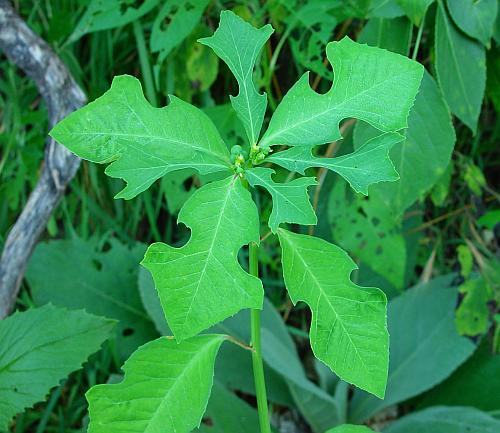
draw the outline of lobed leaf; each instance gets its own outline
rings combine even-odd
[[[71,311],[49,305],[16,313],[0,322],[0,431],[7,431],[10,419],[17,413],[43,399],[49,391],[71,372],[80,368],[89,355],[97,351],[109,335],[115,322],[111,320],[89,314],[83,311]]]
[[[386,296],[380,289],[360,287],[351,282],[349,276],[356,266],[346,253],[338,247],[321,239],[279,229],[278,234],[283,253],[282,258],[284,279],[290,298],[295,305],[300,299],[309,305],[313,314],[310,332],[311,346],[316,357],[326,364],[342,379],[383,398],[387,379],[389,337],[386,325]]]
[[[150,42],[151,51],[156,52],[161,51],[160,56],[161,60],[167,57],[169,53],[185,39],[192,31],[199,22],[210,0],[168,0],[164,2],[162,7],[156,16],[152,26]],[[168,25],[164,24],[168,21]]]
[[[393,145],[404,140],[405,136],[395,133],[386,133],[372,139],[350,154],[333,158],[319,158],[311,155],[312,147],[297,146],[270,156],[267,160],[287,169],[304,174],[306,169],[313,167],[323,167],[336,172],[346,179],[355,191],[368,195],[368,187],[373,184],[385,181],[396,181],[399,177],[389,157],[389,152]]]
[[[188,168],[195,169],[201,174],[220,172],[230,172],[229,152],[212,121],[199,109],[171,95],[168,107],[158,109],[151,106],[144,97],[140,83],[136,78],[126,75],[114,77],[111,88],[102,96],[93,102],[71,114],[55,126],[50,133],[53,138],[80,157],[98,163],[110,163],[105,172],[112,177],[123,178],[128,184],[115,198],[131,199],[146,189],[155,181],[170,172]]]
[[[179,214],[178,220],[188,226],[193,232],[187,244],[180,248],[175,248],[162,243],[155,243],[150,246],[142,263],[152,274],[170,328],[178,341],[188,338],[236,313],[244,308],[262,308],[263,290],[260,280],[244,271],[238,263],[237,256],[239,250],[242,246],[251,242],[259,242],[259,231],[258,212],[249,192],[243,186],[239,178],[231,177],[207,184],[195,192],[185,203]]]
[[[351,117],[366,121],[376,128],[384,132],[393,132],[407,127],[407,117],[421,81],[423,68],[420,64],[400,55],[377,48],[359,44],[346,37],[340,41],[327,44],[327,56],[335,71],[335,79],[332,87],[326,94],[320,95],[310,88],[308,73],[304,74],[285,96],[273,115],[268,128],[261,141],[263,147],[281,144],[292,146],[311,146],[335,141],[341,137],[339,126],[341,120]]]
[[[231,96],[231,102],[245,128],[250,144],[257,144],[267,105],[267,95],[258,93],[253,80],[253,71],[260,51],[273,32],[272,26],[268,24],[258,30],[231,11],[222,11],[220,17],[220,24],[213,36],[200,39],[199,42],[212,48],[219,57],[226,63],[237,80],[239,87],[239,92],[237,96]]]
[[[273,206],[271,214],[269,218],[269,226],[275,234],[280,224],[284,222],[307,225],[316,225],[317,219],[314,210],[309,200],[307,189],[309,186],[317,184],[316,180],[310,177],[297,179],[284,183],[277,183],[272,180],[272,175],[276,172],[269,168],[255,167],[245,171],[246,180],[253,186],[262,186],[271,194]]]
[[[122,367],[125,374],[124,380],[117,384],[105,384],[94,386],[86,395],[89,405],[90,423],[87,433],[142,433],[146,432],[187,433],[199,426],[206,409],[213,382],[213,374],[216,355],[226,336],[222,335],[204,335],[194,337],[179,344],[175,340],[162,337],[150,342],[139,348]]]

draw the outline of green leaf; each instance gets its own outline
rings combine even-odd
[[[86,395],[89,405],[90,424],[87,433],[140,433],[158,431],[169,433],[187,433],[199,426],[206,408],[212,386],[215,358],[222,343],[226,337],[222,335],[204,335],[194,337],[179,344],[175,340],[162,337],[150,342],[139,348],[122,367],[125,374],[124,380],[117,384],[105,384],[94,386]]]
[[[332,142],[340,138],[339,122],[343,119],[352,117],[366,121],[383,132],[393,132],[407,127],[407,117],[418,89],[424,69],[421,65],[402,56],[377,48],[359,44],[346,37],[339,42],[333,42],[327,45],[327,56],[335,72],[334,86],[325,94],[318,94],[309,87],[309,73],[304,74],[285,96],[273,115],[268,129],[261,140],[261,145],[266,147],[278,144],[285,144],[291,146],[309,146]]]
[[[407,56],[409,52],[412,36],[412,31],[413,27],[411,22],[405,17],[397,17],[393,19],[381,18],[373,18],[368,21],[358,38],[358,42],[363,43],[382,48]]]
[[[395,0],[373,0],[370,6],[369,17],[388,18],[393,18],[403,16],[404,12]]]
[[[195,1],[189,0],[168,0],[164,2],[153,23],[151,34],[150,44],[152,53],[160,51],[160,61],[166,58],[170,52],[182,42],[193,30],[200,21],[204,11],[210,0],[199,0]]]
[[[395,219],[390,208],[385,203],[378,193],[371,193],[368,198],[350,193],[346,182],[337,182],[334,186],[330,195],[328,216],[334,241],[366,264],[374,271],[382,276],[398,289],[402,289],[404,285],[407,252],[405,242],[400,225]]]
[[[237,80],[239,87],[239,92],[237,96],[231,96],[231,102],[245,128],[250,144],[257,144],[267,105],[267,94],[260,94],[256,88],[253,79],[253,72],[258,55],[260,51],[273,32],[272,26],[268,24],[258,30],[230,11],[222,11],[220,18],[220,24],[213,36],[200,39],[199,42],[212,48],[219,57],[226,63]]]
[[[471,358],[458,368],[456,372],[445,381],[425,394],[422,398],[418,405],[419,410],[420,408],[437,405],[460,406],[471,406],[489,412],[497,412],[500,408],[500,376],[498,373],[500,370],[500,355],[492,354],[490,343],[487,339],[483,339],[482,343]]]
[[[500,421],[483,412],[471,407],[441,407],[437,406],[423,411],[410,414],[396,421],[383,430],[384,433],[488,433],[498,433],[500,430]]]
[[[150,246],[142,263],[152,274],[170,328],[178,341],[188,338],[236,313],[243,308],[262,308],[263,290],[260,280],[244,271],[238,263],[237,256],[239,250],[242,246],[251,242],[259,243],[259,225],[257,209],[250,195],[236,176],[228,178],[207,184],[195,192],[184,205],[179,214],[178,221],[182,222],[192,230],[192,235],[187,244],[180,248],[175,248],[162,243],[155,243]]]
[[[207,433],[227,433],[231,432],[246,433],[254,433],[260,431],[258,414],[256,410],[239,398],[216,381],[215,381],[204,417],[209,422],[201,424],[200,428],[192,432]],[[236,349],[242,352],[241,348]]]
[[[136,3],[126,0],[91,0],[75,28],[73,32],[70,36],[67,43],[71,43],[76,41],[84,35],[88,33],[109,29],[120,27],[140,18],[156,6],[160,0],[146,0],[136,7]]]
[[[428,283],[408,290],[390,302],[388,309],[388,324],[391,337],[390,366],[385,399],[379,400],[366,393],[356,390],[352,402],[350,419],[355,422],[362,422],[385,408],[415,396],[431,388],[445,379],[474,352],[476,346],[468,339],[458,335],[454,321],[457,293],[456,288],[450,287],[453,276],[435,279]]]
[[[369,186],[375,183],[386,181],[395,181],[399,177],[389,157],[389,150],[397,143],[403,141],[405,137],[396,133],[387,133],[371,139],[351,154],[333,158],[319,158],[311,155],[312,147],[297,146],[270,156],[267,160],[287,169],[304,174],[305,170],[312,167],[324,167],[338,173],[347,180],[355,191],[367,195]]]
[[[448,9],[454,21],[460,29],[468,35],[481,41],[484,45],[488,45],[493,33],[496,18],[498,11],[498,0],[447,0]]]
[[[130,199],[146,189],[156,180],[170,172],[187,168],[195,169],[202,174],[230,171],[229,153],[216,128],[207,116],[199,109],[173,96],[169,105],[163,108],[154,108],[144,98],[140,82],[134,77],[123,75],[114,78],[111,89],[98,99],[70,115],[54,127],[50,134],[57,141],[82,158],[98,163],[110,163],[105,172],[112,177],[124,178],[128,185],[115,197]]]
[[[484,47],[479,43],[463,35],[450,20],[443,4],[439,2],[436,18],[435,41],[435,62],[437,77],[445,98],[452,112],[475,133],[485,89],[486,79],[486,61]]]
[[[326,433],[370,433],[374,431],[365,426],[356,425],[344,424],[345,425],[338,426],[325,432]]]
[[[386,296],[380,289],[359,287],[350,281],[350,274],[357,267],[346,253],[338,247],[321,239],[293,233],[280,229],[278,233],[283,253],[282,259],[285,284],[294,304],[301,300],[306,302],[312,310],[313,315],[310,332],[311,346],[316,357],[325,363],[342,379],[383,398],[387,379],[389,338],[386,326]]]
[[[456,311],[456,322],[457,330],[460,335],[475,336],[483,334],[489,329],[489,309],[488,304],[494,297],[493,293],[491,289],[484,278],[476,278],[465,281],[459,288],[459,292],[465,295]]]
[[[16,313],[0,322],[0,431],[7,431],[9,421],[14,415],[44,398],[52,387],[56,385],[71,372],[80,368],[90,354],[96,352],[108,337],[114,324],[112,320],[94,316],[83,311],[71,311],[49,305],[39,308]]]
[[[313,208],[309,200],[308,187],[317,184],[316,179],[309,177],[305,177],[293,180],[283,183],[277,183],[272,180],[272,175],[276,172],[269,168],[255,167],[245,171],[246,178],[252,187],[260,186],[264,187],[272,196],[273,207],[269,220],[269,226],[275,234],[280,224],[286,222],[295,224],[314,225],[318,222]]]
[[[384,200],[393,213],[394,217],[399,216],[418,199],[424,196],[438,180],[448,166],[455,142],[455,133],[447,106],[435,82],[429,74],[425,72],[419,92],[409,116],[405,142],[392,148],[390,156],[401,179],[394,182],[377,184],[370,188],[370,194],[375,193]],[[379,133],[375,129],[358,122],[355,128],[354,137],[356,147]]]
[[[412,21],[415,25],[419,26],[430,4],[432,4],[434,0],[396,0],[396,2],[401,8],[404,12]]]
[[[55,240],[38,244],[29,262],[26,275],[34,302],[39,306],[50,302],[56,305],[73,309],[84,309],[90,313],[115,319],[119,321],[116,327],[116,346],[123,359],[127,358],[137,347],[158,336],[142,305],[138,291],[137,278],[139,263],[145,252],[145,246],[139,243],[130,248],[115,239],[109,241],[109,250],[103,251],[98,239],[84,240],[74,238],[67,240]]]

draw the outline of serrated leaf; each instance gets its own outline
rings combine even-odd
[[[311,346],[316,357],[326,364],[342,379],[383,398],[387,381],[389,337],[386,324],[386,296],[381,290],[374,288],[363,288],[351,282],[350,275],[357,266],[342,249],[321,239],[305,235],[297,234],[280,229],[278,233],[283,253],[282,259],[285,284],[291,299],[294,304],[301,300],[309,304],[313,314],[310,332]]]
[[[263,290],[260,280],[244,271],[238,263],[237,256],[239,250],[242,246],[251,242],[259,242],[259,229],[258,212],[249,192],[244,188],[239,178],[229,177],[222,180],[210,183],[197,190],[185,203],[179,214],[178,221],[183,223],[192,230],[191,237],[187,244],[180,248],[175,248],[162,243],[155,243],[150,246],[142,263],[152,274],[170,328],[178,341],[184,340],[240,311],[244,308],[262,308]]]
[[[338,426],[325,432],[326,433],[371,433],[374,431],[369,428],[365,426],[348,424],[343,424],[345,425]]]
[[[435,0],[395,0],[404,12],[412,21],[415,25],[419,26],[428,8]]]
[[[125,374],[124,380],[117,384],[105,384],[94,386],[86,395],[89,405],[90,423],[87,433],[142,433],[146,432],[187,433],[199,426],[206,409],[212,386],[214,365],[217,353],[226,336],[221,335],[205,335],[194,337],[179,344],[172,339],[162,337],[146,344],[138,349],[121,368]]]
[[[385,399],[381,400],[357,389],[351,401],[350,420],[357,423],[362,422],[385,408],[409,399],[431,388],[445,379],[475,351],[475,345],[468,339],[458,335],[454,321],[455,309],[457,301],[457,290],[449,285],[454,276],[448,276],[435,279],[410,289],[391,301],[388,308],[388,324],[391,337],[390,366]]]
[[[70,36],[67,43],[71,43],[76,41],[86,34],[89,33],[123,26],[143,16],[158,4],[160,0],[145,0],[139,5],[129,0],[91,0],[75,28],[73,32]]]
[[[258,93],[253,80],[253,71],[260,51],[273,32],[272,26],[268,24],[259,29],[253,27],[231,11],[223,11],[220,16],[220,24],[213,36],[200,39],[199,42],[212,48],[219,57],[226,63],[237,80],[239,87],[239,92],[237,96],[231,96],[231,102],[245,128],[250,144],[257,144],[267,105],[267,95]]]
[[[472,407],[456,407],[436,406],[423,411],[410,414],[397,420],[382,431],[385,433],[483,433],[497,433],[500,429],[500,421],[487,414]]]
[[[404,140],[405,136],[395,133],[387,133],[370,140],[350,154],[333,158],[319,158],[311,155],[312,147],[296,146],[284,151],[275,154],[266,159],[289,170],[304,174],[306,169],[313,167],[324,167],[337,173],[347,180],[355,191],[367,195],[369,186],[375,183],[386,181],[395,181],[399,177],[389,157],[389,152],[393,145]]]
[[[280,224],[285,222],[294,224],[313,225],[317,224],[317,218],[310,202],[307,188],[312,185],[317,185],[316,179],[309,177],[305,177],[282,183],[273,182],[272,175],[276,172],[269,168],[255,167],[245,171],[246,178],[252,187],[260,186],[264,187],[271,195],[273,205],[271,214],[269,218],[269,226],[275,234]]]
[[[375,193],[386,202],[387,206],[391,209],[395,218],[401,216],[408,207],[427,193],[444,172],[449,163],[455,142],[455,133],[448,108],[437,85],[431,76],[425,72],[420,89],[409,115],[405,142],[394,146],[390,152],[390,156],[400,177],[398,181],[377,184],[370,188],[370,194]],[[354,138],[356,147],[379,133],[373,128],[359,122],[355,125]]]
[[[151,51],[156,52],[160,51],[161,60],[165,59],[171,51],[181,43],[192,31],[199,22],[204,11],[210,0],[168,0],[164,2],[162,7],[156,16],[152,28],[150,42]]]
[[[383,132],[393,132],[407,127],[407,117],[418,89],[423,72],[423,66],[405,57],[377,48],[359,44],[346,37],[339,42],[333,42],[327,45],[327,56],[334,69],[335,75],[334,85],[326,94],[320,95],[310,88],[308,73],[304,74],[286,95],[274,113],[269,126],[261,141],[261,145],[266,147],[278,144],[293,146],[311,146],[331,142],[340,138],[339,122],[343,119],[352,117],[366,121]]]
[[[484,45],[488,45],[493,34],[495,22],[498,11],[498,0],[447,0],[448,9],[454,21],[460,29],[468,35],[481,41]]]
[[[444,96],[452,112],[475,133],[480,112],[486,84],[486,64],[485,49],[480,43],[469,38],[461,33],[450,20],[442,2],[439,2],[436,16],[435,37],[435,63],[437,77]]]
[[[118,352],[125,360],[138,346],[158,336],[142,306],[137,284],[137,275],[140,261],[146,249],[143,244],[135,244],[131,249],[114,238],[109,241],[109,250],[104,252],[96,239],[86,240],[76,238],[65,240],[55,240],[39,243],[30,259],[26,275],[35,304],[40,306],[50,302],[56,305],[73,309],[84,309],[90,313],[119,320],[115,329],[116,347]]]
[[[49,391],[71,372],[80,368],[90,354],[96,352],[108,337],[114,324],[111,320],[89,314],[83,311],[71,311],[49,305],[16,313],[0,322],[0,430],[7,431],[10,419],[17,413],[43,399]]]
[[[123,178],[128,184],[115,198],[130,199],[146,189],[155,181],[170,172],[188,168],[194,169],[203,174],[218,172],[230,172],[229,152],[216,128],[208,117],[199,109],[173,96],[169,105],[163,108],[154,108],[144,98],[140,82],[136,78],[126,75],[114,77],[111,88],[102,96],[93,102],[71,114],[55,126],[50,133],[54,139],[82,158],[98,163],[111,163],[106,169],[106,174],[112,177]]]

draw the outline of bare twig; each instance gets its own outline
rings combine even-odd
[[[12,309],[23,277],[27,261],[38,238],[43,231],[50,216],[63,194],[66,186],[75,174],[81,160],[48,137],[46,146],[44,163],[39,181],[30,196],[25,207],[7,237],[0,261],[0,319],[6,317]],[[76,83],[66,67],[45,41],[36,35],[17,14],[8,0],[0,0],[0,48],[8,58],[36,82],[37,86],[47,105],[50,127],[86,102],[85,95]]]

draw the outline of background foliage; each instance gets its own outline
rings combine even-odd
[[[263,350],[274,422],[282,432],[288,427],[321,433],[342,422],[367,423],[373,429],[396,433],[431,432],[443,427],[447,433],[500,431],[500,265],[499,264],[500,207],[498,189],[500,127],[496,116],[500,108],[500,27],[497,0],[432,0],[285,1],[146,0],[25,0],[14,3],[31,27],[50,43],[71,70],[91,101],[109,89],[113,76],[125,73],[139,77],[149,102],[166,106],[168,93],[202,107],[230,145],[243,144],[246,131],[229,104],[228,94],[237,95],[238,83],[209,47],[195,41],[212,34],[222,9],[230,9],[259,28],[270,22],[276,30],[256,61],[256,84],[266,90],[272,111],[290,87],[307,69],[312,87],[322,94],[328,92],[334,74],[326,58],[325,44],[345,36],[419,60],[427,68],[414,107],[411,109],[405,141],[393,146],[390,155],[401,179],[369,187],[369,196],[353,192],[343,178],[325,169],[305,169],[319,184],[309,188],[319,224],[307,230],[346,249],[359,266],[352,279],[359,285],[382,287],[390,299],[388,318],[391,338],[389,381],[384,401],[351,388],[313,358],[307,341],[311,314],[301,303],[294,310],[285,293],[276,237],[263,225],[261,235],[266,238],[261,249],[261,268],[267,298],[263,317]],[[28,405],[42,399],[49,386],[55,386],[45,401],[18,415],[7,431],[0,412],[0,432],[86,432],[86,392],[94,384],[117,380],[122,363],[137,347],[167,331],[149,273],[139,268],[146,244],[159,241],[182,246],[190,236],[184,225],[176,225],[180,207],[210,175],[194,176],[190,169],[168,174],[130,201],[112,199],[123,188],[122,181],[104,176],[102,166],[84,163],[34,252],[17,306],[20,311],[42,306],[37,312],[20,313],[0,324],[0,409],[7,399],[1,393],[2,385],[13,379],[4,372],[11,365],[6,343],[19,314],[31,314],[30,321],[55,308],[61,316],[67,307],[118,321],[111,331],[111,323],[101,322],[99,329],[86,329],[84,317],[78,320],[90,347],[66,371],[74,371],[108,335],[112,335],[84,367],[59,383],[62,377],[53,377]],[[47,113],[34,85],[3,57],[0,58],[0,247],[38,177],[47,132]],[[216,363],[215,385],[200,432],[258,431],[249,354],[224,344]],[[345,139],[323,146],[318,156],[334,159],[357,148],[374,134],[367,124],[345,120],[340,127]],[[214,327],[244,340],[248,338],[246,311]],[[271,198],[263,189],[257,201],[263,215],[272,214]],[[285,180],[286,172],[276,171],[275,179]],[[242,263],[246,261],[246,251],[239,252]]]

